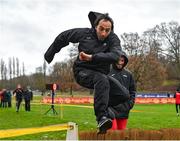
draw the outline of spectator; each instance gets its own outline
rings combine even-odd
[[[25,107],[25,111],[29,111],[31,110],[30,106],[31,108],[30,103],[31,99],[32,101],[33,94],[31,90],[30,91],[30,87],[26,87],[28,88],[24,91],[24,95]]]
[[[6,89],[2,89],[2,91],[0,91],[0,98],[1,100],[0,107],[6,108],[7,106],[7,100]]]
[[[179,86],[176,91],[174,96],[175,100],[176,112],[177,116],[179,116],[180,115],[179,110],[180,112],[180,86]]]
[[[113,120],[112,130],[121,130],[126,129],[128,119],[130,110],[133,108],[135,100],[135,96],[136,92],[135,82],[131,72],[124,68],[127,64],[128,63],[128,59],[125,53],[123,53],[120,58],[118,63],[114,64],[113,65],[113,66],[110,73],[109,72],[110,77],[112,77],[118,81],[119,83],[118,85],[121,85],[121,90],[117,89],[115,86],[115,84],[111,83],[112,84],[111,87],[109,101],[109,112],[111,112],[115,114],[113,115],[115,118]],[[126,99],[122,99],[122,95],[126,95],[125,96]],[[129,98],[128,96],[129,93]]]
[[[3,107],[6,107],[4,108],[8,107],[8,98],[9,100],[8,95],[6,88],[5,90],[4,88],[3,93],[4,97],[3,102]]]
[[[2,107],[3,103],[4,93],[3,95],[3,90],[1,90],[0,93],[0,107]]]
[[[13,91],[13,95],[15,95],[16,99],[16,112],[19,112],[20,105],[22,101],[23,97],[23,89],[22,89],[20,84],[18,84],[16,89]]]
[[[10,90],[7,90],[6,93],[7,97],[8,107],[12,107],[11,100],[12,95]]]

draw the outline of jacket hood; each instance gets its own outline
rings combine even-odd
[[[126,53],[123,51],[122,50],[120,57],[124,56],[123,57],[125,58],[125,62],[123,68],[122,69],[126,66],[128,62],[128,58]],[[114,69],[118,69],[116,65],[116,63],[115,63],[112,65]]]
[[[104,15],[104,14],[96,12],[90,11],[88,15],[88,17],[90,21],[92,27],[95,28],[95,24],[94,24],[97,18],[103,15]]]

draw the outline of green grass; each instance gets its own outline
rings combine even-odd
[[[175,109],[175,105],[173,104],[149,104],[145,105],[135,105],[134,110],[139,110],[143,112],[132,112],[130,113],[130,117],[128,121],[128,127],[131,128],[148,129],[154,129],[171,128],[180,128],[180,124],[178,124],[180,121],[180,117],[177,117],[176,114]]]
[[[76,107],[64,106],[62,107],[63,119],[60,115],[61,107],[59,106],[55,106],[56,111],[60,114],[54,116],[50,111],[48,114],[44,114],[50,107],[50,105],[32,104],[31,112],[25,112],[23,105],[21,105],[20,113],[16,113],[15,110],[14,103],[12,108],[0,108],[0,130],[5,129],[23,128],[32,127],[41,127],[43,126],[57,124],[70,122],[74,122],[78,124],[78,131],[87,131],[96,130],[96,123],[93,109],[87,108]],[[161,105],[157,104],[152,105],[135,105],[133,110],[137,110],[141,112],[131,112],[129,117],[128,124],[128,128],[150,129],[173,128],[180,128],[180,117],[178,118],[175,111],[175,105],[171,104],[167,104]],[[60,140],[65,139],[66,135],[66,131],[57,131],[55,132],[50,132],[34,134],[8,138],[4,138],[3,140],[32,140]]]

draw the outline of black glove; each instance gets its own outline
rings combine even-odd
[[[54,57],[54,54],[50,54],[52,55],[48,54],[48,53],[47,51],[44,55],[45,60],[48,62],[49,65],[52,61]]]

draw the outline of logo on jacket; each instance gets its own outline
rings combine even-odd
[[[87,37],[85,38],[89,40],[92,38],[89,36]]]
[[[111,75],[112,77],[116,75],[114,74]]]
[[[124,75],[122,76],[127,78],[127,75]]]
[[[103,46],[107,46],[107,43],[103,43]]]

